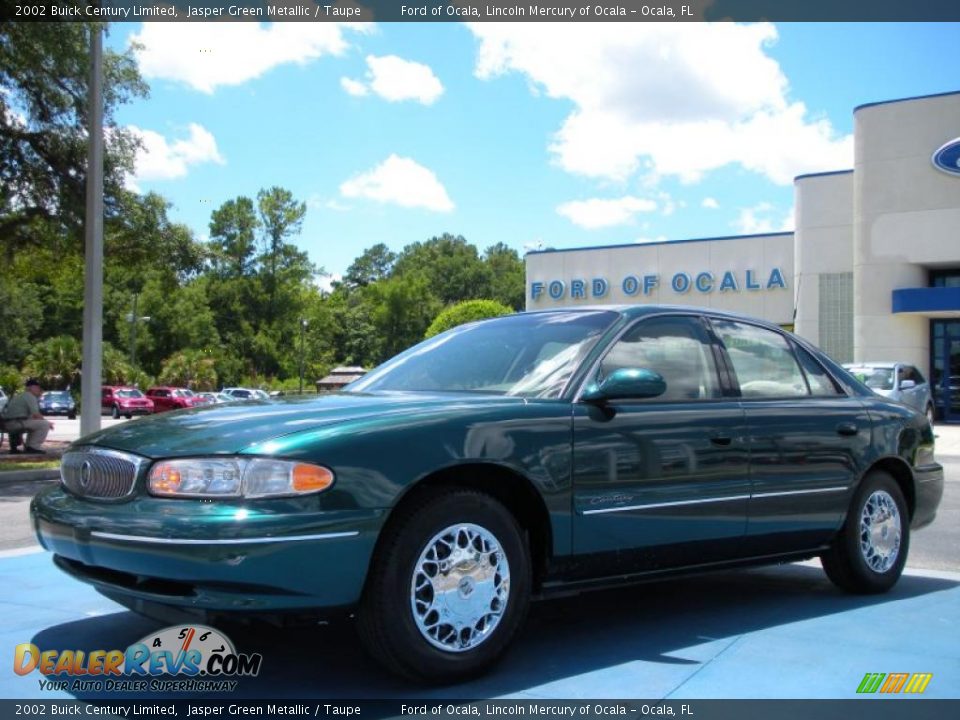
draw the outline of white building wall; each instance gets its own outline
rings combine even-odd
[[[854,348],[856,360],[896,359],[912,362],[929,371],[929,320],[921,315],[891,314],[893,289],[928,286],[928,267],[960,265],[960,179],[933,168],[930,155],[940,146],[960,134],[960,94],[864,106],[855,111],[854,226]]]
[[[779,324],[793,323],[793,297],[794,257],[792,232],[776,234],[688,241],[628,245],[602,248],[537,252],[526,255],[526,309],[531,310],[580,305],[621,304],[666,304],[716,308],[760,317]],[[713,288],[708,292],[702,292],[693,287],[683,294],[674,291],[670,282],[676,273],[686,273],[693,282],[702,271],[713,275]],[[645,295],[642,290],[633,296],[623,291],[623,280],[632,274],[642,282],[645,275],[655,275],[658,280],[657,287]],[[596,297],[590,292],[592,281],[598,277],[608,281],[608,291],[603,297]],[[573,280],[583,280],[587,288],[586,298],[574,298],[570,291]],[[560,280],[565,284],[565,292],[560,299],[551,298],[548,291],[551,282]],[[786,288],[768,287],[773,268],[780,269]],[[721,290],[720,285],[726,272],[732,273],[737,283],[737,290]],[[746,287],[748,270],[760,288],[752,290]],[[544,291],[535,299],[532,290],[535,283],[543,283]]]
[[[821,311],[830,312],[831,308],[820,308],[821,289],[820,282],[822,274],[849,273],[853,271],[853,170],[798,177],[795,181],[795,238],[794,247],[795,267],[794,286],[797,309],[795,332],[817,345],[822,345],[820,322]]]

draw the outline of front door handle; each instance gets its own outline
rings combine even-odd
[[[711,437],[710,442],[715,445],[722,446],[729,446],[732,441],[732,436],[722,435],[718,434]]]
[[[839,435],[846,436],[854,436],[858,434],[858,427],[855,423],[849,422],[845,422],[838,425],[837,424],[836,431]]]

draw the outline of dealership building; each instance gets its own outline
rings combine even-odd
[[[960,92],[863,105],[854,110],[854,169],[799,176],[795,180],[795,232],[530,252],[526,257],[527,309],[606,304],[668,304],[715,308],[753,315],[792,329],[840,361],[898,361],[916,365],[934,385],[939,416],[944,420],[960,422]]]

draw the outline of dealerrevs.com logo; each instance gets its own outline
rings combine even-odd
[[[36,671],[48,678],[39,680],[41,690],[96,692],[227,692],[235,690],[238,682],[231,678],[259,675],[263,655],[238,653],[230,639],[216,629],[201,625],[176,625],[150,634],[123,650],[42,650],[32,643],[16,645],[13,668],[16,674],[24,676]]]

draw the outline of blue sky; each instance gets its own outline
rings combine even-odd
[[[299,245],[330,273],[339,275],[363,249],[381,241],[393,249],[445,232],[461,234],[482,249],[499,241],[516,248],[606,245],[792,229],[793,176],[852,167],[853,109],[857,104],[959,90],[958,24],[610,24],[533,23],[480,25],[393,23],[372,25],[217,23],[113,24],[108,43],[123,48],[134,38],[145,46],[138,56],[152,96],[123,107],[116,121],[137,128],[146,144],[132,186],[159,192],[173,202],[172,216],[206,238],[211,210],[231,198],[281,184],[309,205]]]

